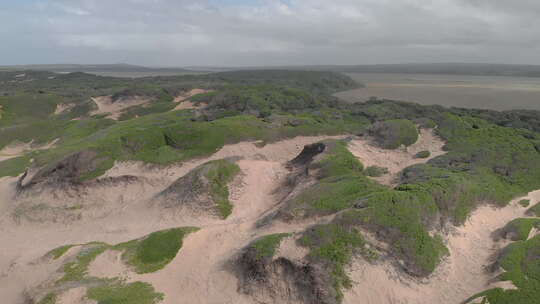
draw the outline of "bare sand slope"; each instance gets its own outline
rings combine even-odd
[[[224,267],[234,253],[260,234],[292,231],[290,227],[270,227],[264,231],[252,231],[254,224],[264,212],[276,204],[272,194],[286,172],[285,163],[296,156],[304,146],[328,138],[328,136],[299,137],[270,144],[260,148],[254,143],[241,143],[224,147],[208,158],[194,160],[180,165],[165,167],[150,166],[135,162],[119,163],[107,172],[107,176],[134,175],[145,178],[144,189],[139,184],[115,186],[108,188],[97,188],[85,194],[74,194],[73,198],[83,201],[100,202],[97,206],[114,208],[112,212],[102,212],[93,207],[89,213],[99,212],[98,216],[87,216],[76,222],[22,221],[20,225],[13,219],[13,212],[19,203],[13,200],[16,178],[0,178],[0,243],[3,248],[0,253],[0,296],[8,303],[18,304],[24,302],[23,291],[35,288],[38,283],[44,281],[56,269],[49,264],[37,267],[42,256],[51,249],[67,244],[79,244],[95,241],[101,241],[113,244],[141,237],[155,231],[179,226],[198,226],[203,229],[187,237],[182,251],[171,264],[161,271],[141,277],[134,275],[132,279],[151,282],[157,290],[166,292],[166,303],[195,303],[192,299],[200,299],[201,303],[241,303],[242,296],[236,293],[236,280]],[[156,211],[148,209],[147,201],[149,197],[163,190],[175,180],[197,166],[210,160],[238,156],[244,159],[238,162],[243,172],[243,178],[235,183],[231,195],[234,207],[232,216],[225,221],[215,219],[165,218]],[[122,265],[116,269],[109,264],[105,267],[99,265],[104,259],[100,258],[92,268],[96,275],[109,276],[102,271],[122,272]],[[110,255],[104,255],[106,261],[115,260]]]
[[[11,144],[7,146],[0,150],[0,161],[1,161],[21,156],[28,152],[35,150],[46,150],[52,148],[56,144],[59,139],[55,139],[49,143],[41,145],[36,145],[31,141],[27,143],[17,142]]]
[[[394,180],[398,173],[407,167],[415,164],[424,163],[436,157],[447,153],[442,149],[445,143],[442,139],[435,135],[433,129],[421,129],[417,142],[409,147],[392,150],[384,149],[374,146],[369,139],[365,138],[357,139],[353,139],[349,145],[349,150],[363,163],[365,167],[373,166],[384,167],[388,169],[389,173],[374,179],[383,184],[390,185],[395,184]],[[429,150],[430,154],[429,158],[415,158],[416,153]]]
[[[392,265],[385,263],[370,264],[364,261],[355,262],[351,269],[351,275],[356,285],[345,293],[344,304],[364,303],[369,304],[456,304],[461,303],[469,297],[477,293],[493,287],[513,288],[512,282],[494,282],[495,277],[500,273],[490,273],[487,269],[494,261],[494,256],[509,243],[504,240],[497,242],[492,237],[492,233],[498,229],[503,227],[510,221],[516,218],[525,217],[525,208],[517,203],[522,199],[529,199],[534,203],[540,201],[540,190],[529,193],[524,197],[513,200],[509,205],[503,208],[496,208],[489,206],[484,206],[477,209],[463,226],[455,228],[453,232],[448,235],[446,240],[450,253],[449,257],[443,262],[432,276],[421,281],[408,276],[397,270]]]
[[[114,102],[110,96],[102,96],[98,97],[93,97],[92,100],[97,105],[98,109],[91,112],[90,115],[104,114],[108,114],[107,118],[118,120],[124,110],[132,106],[140,105],[149,103],[151,101],[149,98],[137,96],[134,96],[127,99]]]

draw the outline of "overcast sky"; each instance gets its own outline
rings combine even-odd
[[[399,63],[420,62],[483,62],[540,64],[540,0],[104,0],[0,0],[0,64],[69,63],[126,63],[156,66],[181,66],[202,65],[225,66]]]

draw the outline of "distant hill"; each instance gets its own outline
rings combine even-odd
[[[0,66],[0,70],[17,70],[52,71],[50,72],[65,73],[82,72],[110,76],[118,76],[135,77],[146,76],[169,75],[179,74],[194,73],[194,71],[181,68],[144,67],[144,66],[131,65],[127,64],[98,64],[94,65],[78,64],[40,64],[36,65],[24,65],[4,66]]]

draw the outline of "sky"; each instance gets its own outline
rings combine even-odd
[[[86,64],[111,63],[126,63],[153,66],[250,66],[403,63],[466,62],[528,64],[540,64],[540,0],[534,0],[0,0],[0,65],[77,63]]]

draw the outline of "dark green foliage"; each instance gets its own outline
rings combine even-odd
[[[540,217],[540,203],[537,203],[536,205],[532,207],[527,210],[527,213],[535,216]]]
[[[513,220],[506,225],[502,230],[506,237],[514,241],[523,241],[527,240],[531,230],[534,228],[540,229],[540,219],[534,218],[519,218]]]
[[[530,200],[526,199],[522,200],[521,200],[518,202],[521,206],[526,208],[527,207],[530,205]]]
[[[430,157],[431,154],[430,151],[422,151],[418,152],[415,156],[415,158],[426,158]]]
[[[264,236],[251,243],[250,246],[252,248],[256,251],[256,255],[257,259],[271,259],[275,254],[283,238],[289,237],[292,234],[284,233],[280,233],[278,234],[273,234]]]
[[[122,257],[125,262],[132,266],[137,273],[145,273],[154,272],[165,267],[169,262],[173,260],[182,246],[184,237],[190,233],[198,230],[199,228],[185,227],[183,228],[176,228],[155,232],[141,239],[131,241],[114,246],[113,249],[120,250],[124,250]]]
[[[418,131],[415,125],[409,120],[402,119],[398,120],[390,120],[376,123],[371,126],[369,130],[370,135],[374,137],[375,142],[381,147],[387,149],[396,149],[402,145],[407,146],[414,144],[418,138]]]
[[[364,174],[367,176],[372,177],[379,177],[383,175],[388,174],[388,169],[383,167],[375,166],[369,166],[364,170]]]
[[[128,283],[130,284],[118,283],[110,284],[89,288],[87,294],[87,298],[97,301],[98,304],[156,304],[163,300],[164,295],[155,291],[153,287],[150,284],[141,282]]]

